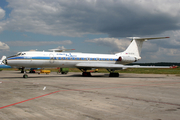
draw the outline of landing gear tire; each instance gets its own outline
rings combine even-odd
[[[25,74],[24,73],[23,78],[28,78],[28,76],[29,75]]]
[[[119,73],[111,73],[110,72],[109,77],[119,77]]]
[[[89,77],[91,76],[91,73],[89,72],[84,72],[83,71],[82,76]]]
[[[65,71],[67,72],[61,72],[61,74],[67,74],[69,72]]]
[[[34,70],[30,70],[29,73],[35,73],[35,71]]]

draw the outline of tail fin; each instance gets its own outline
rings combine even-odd
[[[137,59],[141,59],[140,55],[141,53],[141,49],[144,41],[155,39],[161,39],[170,38],[168,37],[164,37],[150,38],[145,38],[133,37],[133,39],[131,43],[125,51],[121,53],[117,53],[116,55],[121,54],[122,55],[129,56],[133,56],[137,58]]]

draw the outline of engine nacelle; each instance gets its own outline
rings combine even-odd
[[[118,61],[125,62],[136,62],[137,60],[137,58],[136,57],[126,56],[120,56],[118,59]]]

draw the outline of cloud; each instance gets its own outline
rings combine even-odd
[[[158,45],[165,48],[169,48],[173,49],[171,48],[175,49],[179,49],[180,45],[180,30],[176,31],[172,31],[167,33],[170,37],[169,39],[163,40],[163,42],[161,41],[157,41],[156,44],[160,44]]]
[[[28,35],[24,34],[21,36],[28,37]]]
[[[66,41],[11,41],[7,42],[9,46],[37,46],[52,45],[52,44],[59,45],[65,45],[72,44],[72,41],[68,40],[64,40]]]
[[[81,36],[85,34],[107,34],[111,37],[134,36],[142,36],[149,35],[160,34],[166,31],[176,30],[180,30],[180,13],[179,0],[155,0],[116,0],[77,0],[73,1],[63,0],[52,0],[54,1],[46,0],[25,0],[8,0],[8,8],[11,8],[12,10],[7,20],[3,21],[4,24],[3,29],[7,30],[22,31],[37,33],[53,35],[66,36]]]
[[[112,48],[111,52],[121,52],[125,50],[130,43],[130,39],[128,42],[128,39],[124,39],[110,38],[97,38],[99,39],[85,40],[85,42],[90,42],[95,43],[102,46],[107,46],[111,48]]]
[[[175,47],[180,47],[179,39],[176,40],[176,39],[172,37],[172,40],[171,38],[167,39],[157,40],[148,40],[148,41],[143,43],[143,45],[141,54],[142,60],[139,62],[175,62],[180,61],[180,50]],[[131,41],[125,38],[121,39],[113,38],[99,38],[97,39],[87,40],[84,42],[89,42],[94,43],[101,46],[106,46],[109,48],[111,48],[111,53],[123,52],[129,45]]]
[[[176,49],[168,48],[164,49],[166,48],[159,48],[157,52],[149,53],[142,54],[142,58],[144,58],[140,61],[151,62],[176,62],[180,61],[180,56],[179,58],[180,54],[180,50]]]
[[[8,45],[0,41],[0,50],[9,50],[10,49]]]
[[[4,28],[5,23],[1,22],[1,19],[3,19],[5,15],[5,11],[0,7],[0,32],[3,31],[3,26]]]
[[[3,17],[4,19],[5,13],[5,12],[0,6],[0,21]]]

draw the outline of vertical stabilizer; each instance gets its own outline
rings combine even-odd
[[[143,43],[145,40],[144,39],[140,40],[139,40],[135,38],[134,37],[131,43],[128,47],[123,53],[126,55],[129,55],[134,56],[139,59],[142,58],[140,56],[141,50]]]
[[[115,54],[117,55],[132,56],[138,58],[136,59],[141,59],[140,55],[141,53],[142,46],[144,41],[155,39],[161,39],[170,38],[168,37],[164,37],[150,38],[145,38],[133,37],[133,40],[132,41],[128,47],[124,52],[119,53]]]

